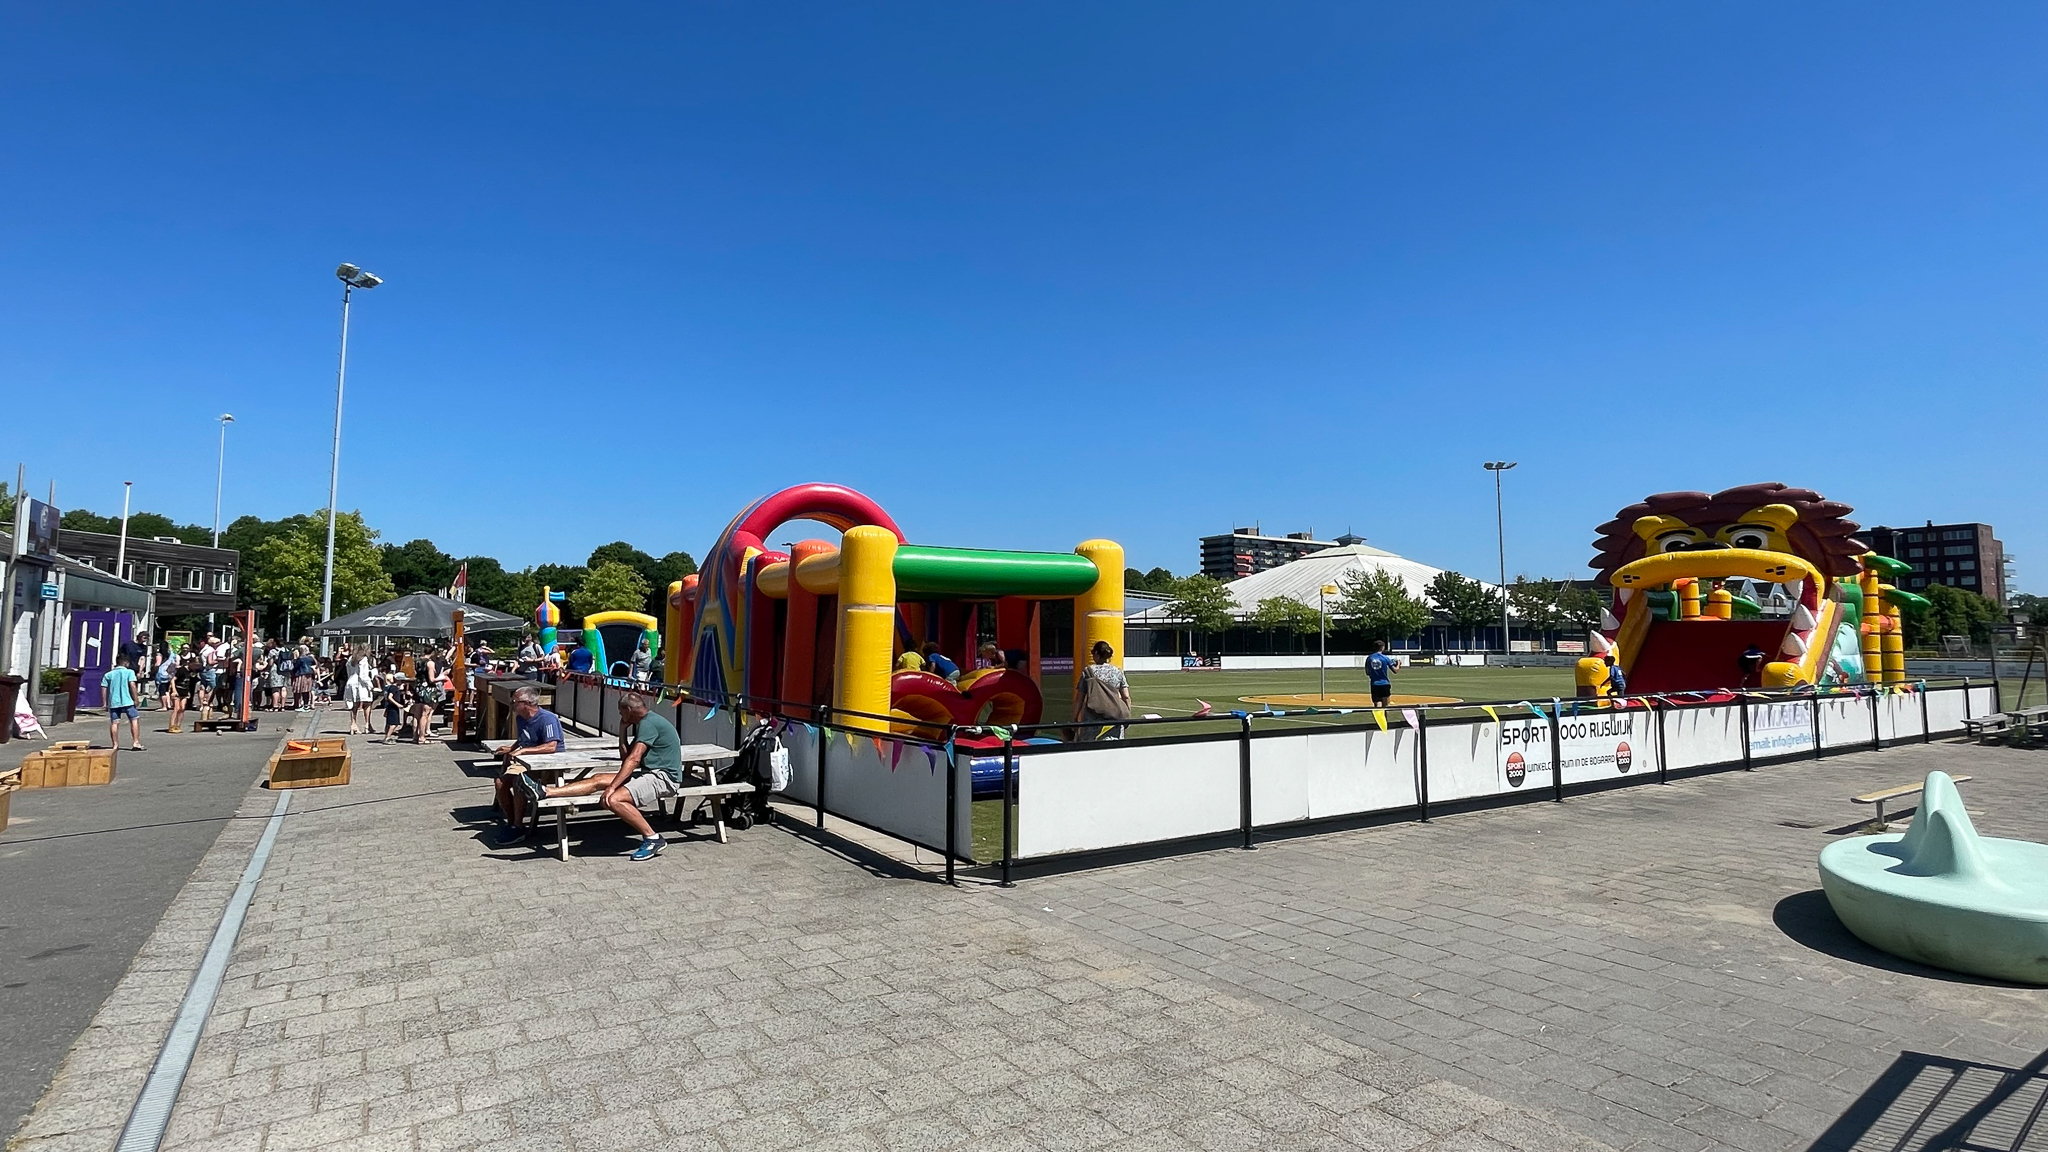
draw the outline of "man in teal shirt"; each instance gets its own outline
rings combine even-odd
[[[135,696],[136,674],[127,657],[123,657],[104,677],[102,684],[109,721],[109,746],[118,748],[118,724],[125,717],[129,726],[132,751],[146,751],[140,740],[137,702]]]
[[[641,812],[645,808],[656,808],[663,798],[676,795],[682,784],[681,740],[672,722],[650,710],[646,697],[629,691],[618,702],[624,752],[620,772],[609,774],[595,774],[578,781],[551,788],[543,787],[527,773],[515,777],[534,803],[551,796],[560,797],[601,794],[602,803],[638,833],[641,841],[630,857],[635,861],[649,860],[661,853],[666,845]]]

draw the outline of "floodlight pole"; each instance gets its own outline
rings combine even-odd
[[[1319,704],[1327,698],[1327,623],[1325,597],[1329,586],[1318,586],[1319,636]]]
[[[115,576],[120,579],[125,579],[125,561],[133,481],[124,481],[124,496],[122,520],[116,559]]]
[[[338,466],[341,437],[350,297],[353,287],[344,280],[344,286],[330,470],[330,487],[325,545],[325,557],[320,620],[324,624],[331,616]],[[323,634],[320,639],[320,653],[324,656],[330,653],[330,639]]]
[[[1494,474],[1496,482],[1496,502],[1497,542],[1499,553],[1499,592],[1502,602],[1503,646],[1504,659],[1511,651],[1508,593],[1505,575],[1504,524],[1501,475],[1507,470],[1517,466],[1517,462],[1493,461],[1485,463],[1483,467]]]

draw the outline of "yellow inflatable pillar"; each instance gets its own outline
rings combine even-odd
[[[1733,615],[1732,594],[1717,582],[1708,593],[1705,613],[1707,617],[1724,620],[1732,619]]]
[[[1905,679],[1905,667],[1903,651],[1903,622],[1900,606],[1886,598],[1884,610],[1884,632],[1881,638],[1881,647],[1883,679],[1886,683],[1902,683]]]
[[[1679,598],[1680,620],[1698,620],[1701,614],[1701,597],[1698,580],[1686,576],[1673,582]]]
[[[1866,565],[1858,579],[1863,598],[1863,612],[1859,630],[1859,637],[1866,682],[1878,683],[1883,681],[1882,640],[1884,609],[1877,572]]]
[[[863,525],[846,530],[840,552],[838,658],[832,703],[838,709],[884,717],[889,713],[896,599],[893,563],[899,542],[893,533],[879,526]],[[833,722],[843,726],[885,732],[890,729],[887,721],[835,716]]]
[[[665,623],[663,649],[663,682],[671,685],[683,683],[681,664],[683,645],[682,638],[685,627],[683,619],[683,583],[679,580],[669,583],[665,600]]]
[[[1098,573],[1097,583],[1074,599],[1074,683],[1078,686],[1082,668],[1093,661],[1090,651],[1097,641],[1107,641],[1114,651],[1112,662],[1119,667],[1124,666],[1124,552],[1120,545],[1112,541],[1097,539],[1083,542],[1074,550],[1094,563]]]

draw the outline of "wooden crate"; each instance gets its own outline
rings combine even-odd
[[[0,831],[4,831],[8,825],[10,816],[11,793],[19,788],[20,770],[16,769],[0,771]]]
[[[20,768],[21,788],[34,788],[103,785],[113,782],[116,768],[116,751],[112,749],[91,749],[85,741],[67,741],[55,743],[24,758]]]
[[[270,759],[268,770],[269,788],[274,789],[318,787],[345,785],[350,781],[352,757],[343,738],[303,741],[291,741]]]

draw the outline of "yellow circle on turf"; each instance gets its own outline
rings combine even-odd
[[[1243,702],[1285,708],[1367,708],[1376,707],[1370,695],[1365,693],[1335,693],[1324,695],[1313,693],[1296,693],[1247,696],[1238,698]],[[1461,698],[1396,694],[1388,700],[1387,707],[1459,703]]]

